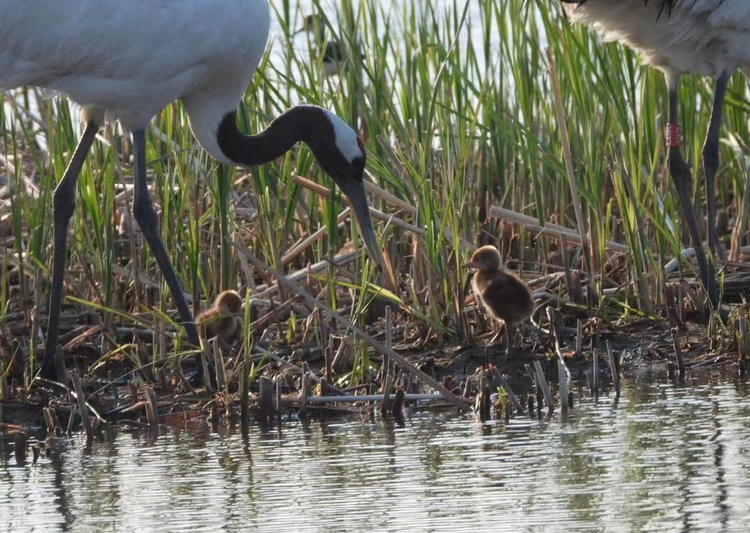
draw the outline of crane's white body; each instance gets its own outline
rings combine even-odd
[[[659,68],[669,75],[692,73],[709,76],[717,76],[722,72],[743,69],[746,74],[750,73],[750,0],[679,0],[670,13],[665,9],[660,14],[660,1],[650,0],[646,5],[643,0],[589,0],[582,5],[564,4],[566,11],[573,21],[588,23],[600,31],[606,40],[619,41],[641,52],[646,62]]]
[[[270,11],[266,0],[0,0],[0,89],[9,89],[24,85],[33,85],[66,95],[81,106],[87,115],[118,120],[129,130],[142,129],[165,106],[177,99],[182,99],[187,108],[194,134],[203,147],[215,158],[228,162],[217,144],[215,132],[221,118],[236,107],[249,84],[266,46],[270,23]]]

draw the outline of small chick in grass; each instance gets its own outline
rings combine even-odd
[[[514,324],[522,322],[531,316],[534,306],[531,294],[526,284],[513,274],[504,269],[499,251],[491,246],[483,246],[473,253],[471,259],[465,266],[475,270],[472,282],[473,291],[483,304],[490,316],[505,323],[506,331],[507,353],[512,353],[511,329]]]
[[[241,320],[240,316],[242,304],[242,298],[236,291],[228,290],[219,294],[211,308],[198,315],[196,322],[205,339],[210,339],[217,336],[224,348],[231,347],[241,334]]]

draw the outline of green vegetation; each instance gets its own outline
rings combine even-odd
[[[242,129],[255,133],[287,107],[304,100],[330,108],[359,130],[368,152],[367,174],[375,184],[416,209],[410,210],[374,195],[372,206],[413,226],[388,221],[375,223],[398,283],[391,305],[401,309],[402,338],[443,344],[468,333],[461,305],[467,273],[460,267],[469,252],[458,243],[493,243],[530,278],[563,271],[566,263],[592,289],[589,314],[613,321],[624,314],[657,315],[665,306],[664,266],[688,241],[664,158],[667,93],[661,73],[640,66],[634,54],[618,45],[600,43],[586,28],[572,27],[563,20],[556,3],[545,0],[427,0],[416,2],[338,0],[338,13],[326,12],[330,35],[364,54],[349,53],[340,77],[322,78],[322,55],[308,52],[320,47],[314,36],[293,35],[305,16],[290,0],[273,1],[277,21],[270,51],[260,66],[238,115]],[[290,273],[335,256],[357,231],[351,219],[339,227],[340,194],[325,199],[300,186],[297,175],[333,188],[304,145],[272,164],[246,171],[218,165],[201,150],[190,133],[184,107],[175,102],[156,117],[148,137],[148,164],[154,201],[161,207],[162,238],[186,291],[202,301],[225,289],[269,282],[248,266],[232,243],[236,240],[274,268]],[[63,316],[63,334],[88,321],[103,326],[102,355],[120,353],[114,328],[149,322],[160,337],[169,336],[169,354],[183,351],[169,321],[169,293],[147,248],[140,243],[126,212],[130,201],[122,192],[133,181],[128,138],[111,125],[101,135],[79,179],[76,213],[71,228],[69,269],[66,275],[67,308]],[[51,191],[75,146],[80,130],[74,111],[65,99],[42,100],[31,88],[8,94],[0,118],[0,176],[8,179],[0,208],[3,265],[0,291],[10,302],[0,310],[2,374],[15,349],[28,353],[41,338],[39,316],[46,316],[45,294],[51,259]],[[717,196],[739,247],[746,231],[750,101],[746,79],[735,76],[728,91]],[[313,292],[361,326],[374,324],[367,311],[377,285],[386,285],[361,253],[341,270],[331,266],[307,277]],[[700,169],[700,150],[710,114],[711,80],[687,77],[681,91],[685,157],[694,169]],[[495,205],[583,232],[592,240],[590,258],[570,239],[564,255],[559,242],[488,216]],[[326,347],[320,314],[306,319],[296,311],[280,321],[292,326],[291,334]],[[353,381],[364,381],[363,370],[373,364],[362,346],[355,351]],[[323,228],[325,235],[288,262],[283,257],[303,239]],[[567,138],[557,116],[550,57],[553,61],[567,126]],[[700,171],[694,172],[698,217],[705,212]],[[565,280],[546,288],[568,302]],[[606,240],[626,244],[629,252],[606,251]],[[565,145],[572,154],[572,176],[566,171]],[[152,357],[163,356],[164,345],[154,341]],[[136,315],[130,323],[105,309]],[[581,198],[571,197],[571,178],[575,181]],[[77,313],[89,318],[73,323],[64,321]],[[582,220],[576,218],[574,206],[580,201]],[[689,263],[682,272],[693,277]]]

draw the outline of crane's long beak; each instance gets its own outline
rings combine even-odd
[[[344,188],[344,192],[348,197],[351,207],[359,226],[361,234],[364,240],[370,257],[378,266],[382,273],[384,270],[384,260],[373,227],[363,184],[360,182],[351,182]]]

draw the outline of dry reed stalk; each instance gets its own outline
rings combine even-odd
[[[554,404],[553,404],[551,392],[542,368],[540,361],[534,361],[533,363],[536,375],[536,381],[537,385],[541,390],[543,394],[545,402],[551,412],[553,409]],[[538,402],[539,407],[541,410],[541,404],[542,403]]]
[[[383,394],[381,400],[381,415],[385,417],[389,409],[390,402],[390,398],[393,390],[393,376],[389,374],[384,377]]]
[[[562,226],[545,222],[543,226],[540,226],[538,219],[504,208],[493,205],[490,208],[490,216],[503,220],[507,220],[518,224],[538,235],[559,239],[563,236],[570,242],[580,245],[584,242],[581,235],[572,229]],[[629,252],[629,247],[623,244],[611,241],[605,241],[605,247],[613,252]]]
[[[157,403],[156,395],[154,389],[143,384],[144,395],[146,399],[145,406],[146,413],[149,426],[153,428],[157,427],[159,423]]]
[[[310,378],[309,373],[305,373],[302,377],[301,396],[302,404],[300,410],[300,416],[303,416],[307,414],[307,405],[310,394],[311,382]]]
[[[78,405],[79,411],[84,429],[87,436],[87,440],[93,440],[93,429],[86,403],[80,379],[77,372],[71,370],[70,377]]]
[[[273,383],[271,379],[265,376],[261,376],[258,382],[259,386],[258,401],[258,405],[262,416],[268,416],[272,414],[274,410],[274,392]]]
[[[677,327],[672,327],[671,332],[672,340],[677,368],[681,377],[685,375],[685,367],[683,358],[680,346],[680,341],[679,332]]]
[[[599,356],[598,349],[593,349],[593,360],[592,383],[592,395],[597,398],[598,395],[598,360]]]
[[[609,341],[606,341],[606,346],[609,366],[615,388],[616,394],[616,398],[619,398],[620,394],[620,387],[619,370]]]
[[[247,424],[248,419],[249,399],[249,362],[246,357],[241,361],[240,372],[240,404],[241,422],[243,425]]]
[[[560,396],[561,411],[563,416],[568,415],[569,405],[568,393],[569,385],[569,372],[562,358],[563,357],[558,357],[557,365],[558,369],[559,390]]]

